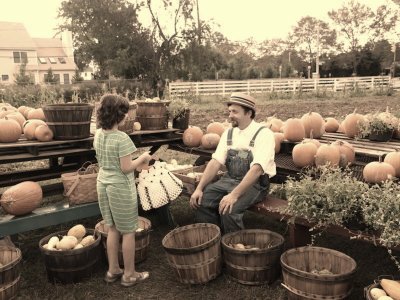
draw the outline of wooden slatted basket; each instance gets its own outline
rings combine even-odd
[[[160,130],[168,128],[168,114],[167,107],[171,101],[165,101],[149,102],[140,100],[136,101],[138,106],[137,109],[137,120],[141,125],[141,130]]]
[[[20,249],[14,247],[8,246],[0,246],[0,262],[2,265],[0,268],[0,300],[10,299],[14,299],[17,294],[19,289],[21,268],[22,255]]]

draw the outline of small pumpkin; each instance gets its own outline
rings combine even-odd
[[[328,164],[331,166],[338,166],[340,161],[340,153],[339,148],[335,146],[330,144],[331,145],[324,144],[319,147],[316,154],[315,158],[315,162],[316,166],[320,166]]]
[[[46,125],[46,124],[43,120],[35,119],[30,119],[32,120],[27,120],[23,125],[23,131],[25,138],[27,138],[29,140],[34,140],[35,138],[35,132],[36,128],[40,125]]]
[[[42,108],[38,108],[36,109],[32,109],[28,111],[27,115],[27,119],[37,119],[41,120],[46,121],[46,119]]]
[[[279,132],[274,132],[275,144],[275,152],[276,154],[280,152],[282,141],[284,140],[284,136],[283,133]]]
[[[220,136],[216,133],[207,133],[203,135],[201,139],[201,146],[205,149],[214,149],[217,147],[220,140]]]
[[[20,125],[21,129],[21,133],[23,130],[23,125],[26,120],[24,116],[19,112],[14,112],[7,115],[8,120],[9,119],[12,119],[17,121]]]
[[[332,117],[327,117],[325,121],[325,131],[330,133],[334,133],[338,131],[340,125],[338,121],[334,118]]]
[[[341,155],[341,159],[339,165],[342,167],[344,167],[351,164],[355,161],[355,150],[353,146],[349,143],[346,141],[338,140],[334,142],[333,141],[332,145],[338,147]]]
[[[400,178],[400,151],[394,151],[396,152],[391,152],[386,155],[384,159],[384,162],[389,164],[392,165],[395,170],[395,176],[399,178]]]
[[[302,141],[305,137],[305,131],[304,126],[301,120],[297,118],[291,118],[287,120],[286,121],[284,127],[283,125],[283,130],[284,138],[289,141],[294,142],[298,142]]]
[[[23,215],[31,212],[38,207],[39,207],[42,202],[43,198],[43,194],[41,186],[37,183],[32,181],[24,181],[9,188],[2,194],[0,202],[3,209],[8,213],[14,215]]]
[[[225,127],[221,122],[213,122],[207,125],[206,133],[215,133],[219,135],[220,136],[222,135],[226,128]]]
[[[359,132],[359,124],[363,122],[366,118],[362,115],[357,113],[355,108],[354,112],[346,116],[343,124],[344,128],[344,132],[346,136],[350,138],[354,138]]]
[[[392,165],[388,164],[390,163],[374,161],[369,163],[364,167],[363,172],[363,177],[366,182],[371,183],[380,183],[390,179],[395,176],[395,170]]]
[[[316,154],[318,149],[316,145],[314,143],[310,142],[301,142],[303,143],[296,144],[293,149],[292,152],[292,156],[294,164],[298,167],[302,167],[311,166],[314,164]]]
[[[140,131],[141,129],[141,123],[139,122],[134,122],[133,125],[133,130],[136,131]]]
[[[189,147],[199,147],[201,144],[201,140],[203,136],[203,132],[200,128],[196,126],[194,126],[187,128],[184,132],[182,138],[184,144]]]
[[[35,130],[34,137],[39,141],[43,142],[47,142],[52,140],[54,136],[53,131],[49,128],[47,124],[45,125],[41,125],[37,126]]]
[[[267,118],[266,126],[272,130],[274,132],[280,132],[280,130],[284,124],[284,122],[278,118],[277,118],[274,116],[272,117]]]
[[[8,119],[8,117],[3,118],[5,119],[0,119],[0,142],[3,143],[10,143],[17,142],[20,137],[22,132],[19,124],[16,120],[12,119]]]
[[[321,115],[319,113],[315,112],[311,112],[304,114],[301,118],[305,131],[305,133],[306,137],[310,137],[311,131],[312,131],[315,138],[319,138],[324,134],[325,130],[324,128],[325,122]]]

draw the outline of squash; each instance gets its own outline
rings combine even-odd
[[[56,248],[60,250],[70,250],[74,248],[78,243],[78,241],[76,237],[72,236],[63,236],[63,238],[56,244]]]
[[[81,240],[80,244],[81,243],[85,248],[85,246],[89,246],[91,244],[95,242],[95,239],[93,235],[89,235],[85,237]]]
[[[301,118],[305,131],[305,133],[306,137],[310,137],[311,131],[312,131],[315,138],[319,138],[324,134],[325,130],[324,128],[325,122],[321,115],[318,113],[314,112],[311,112],[304,114]]]
[[[395,300],[400,300],[400,283],[394,280],[386,279],[381,279],[380,282],[380,284],[386,293]]]
[[[41,120],[46,121],[46,119],[42,108],[38,108],[36,109],[32,109],[28,111],[27,115],[27,119],[37,119]]]
[[[184,132],[182,138],[184,144],[189,147],[199,147],[201,144],[201,140],[203,136],[203,132],[200,128],[196,126],[194,126],[187,128]]]
[[[287,120],[286,121],[284,127],[283,125],[283,130],[284,138],[289,141],[293,142],[297,142],[302,141],[305,137],[305,131],[304,126],[301,120],[297,118],[291,118]]]
[[[335,118],[329,117],[325,119],[325,131],[327,132],[334,133],[338,131],[340,125],[338,121]]]
[[[67,231],[67,236],[73,236],[80,240],[86,235],[86,229],[83,225],[79,224],[78,224],[69,229],[68,233]]]
[[[207,133],[203,135],[201,139],[201,146],[205,149],[215,149],[218,145],[220,139],[220,135],[219,135],[216,133]]]
[[[279,132],[274,132],[275,144],[275,152],[276,154],[280,152],[282,141],[284,140],[284,136],[283,133]]]
[[[373,299],[374,300],[378,300],[380,297],[385,296],[387,295],[385,291],[383,289],[377,288],[372,288],[369,293],[370,293],[370,295]]]
[[[364,167],[363,172],[363,177],[366,182],[371,183],[380,183],[389,179],[390,179],[395,176],[395,170],[392,165],[388,164],[390,163],[374,161],[369,163]]]
[[[355,150],[353,146],[349,143],[346,141],[338,140],[334,142],[333,141],[332,145],[338,147],[341,155],[341,157],[339,165],[340,167],[344,167],[351,164],[355,161]]]
[[[344,128],[344,132],[346,136],[350,138],[354,138],[359,132],[359,124],[365,120],[365,118],[363,115],[356,113],[356,109],[355,108],[354,112],[346,116],[343,124]]]
[[[46,124],[43,120],[35,119],[30,119],[32,120],[27,120],[23,125],[23,131],[25,138],[27,138],[29,140],[34,140],[35,138],[35,132],[36,128],[40,125],[46,125]]]
[[[54,136],[53,131],[49,128],[47,124],[45,125],[41,125],[37,126],[35,130],[34,137],[39,141],[43,142],[47,142],[52,140]]]
[[[396,152],[391,152],[386,155],[384,159],[384,162],[389,164],[392,165],[395,170],[395,176],[399,178],[400,178],[400,151],[394,151]]]
[[[81,244],[79,243],[72,249],[74,250],[79,249],[85,247]]]
[[[133,130],[136,131],[140,131],[141,129],[141,123],[139,122],[134,122],[133,125]]]
[[[381,296],[377,299],[380,300],[394,300],[392,297],[385,295]]]
[[[20,113],[18,112],[14,112],[7,115],[8,120],[9,119],[12,119],[17,121],[20,125],[21,129],[21,134],[23,130],[23,125],[26,120],[24,116]]]
[[[222,135],[226,128],[225,127],[222,123],[218,122],[212,122],[207,126],[206,133],[215,133],[219,135],[219,136],[223,136]]]
[[[22,112],[22,113],[27,120],[28,118],[28,113],[32,110],[34,110],[34,108],[30,107],[26,107]]]
[[[25,181],[8,188],[2,195],[0,201],[1,205],[6,212],[13,215],[23,215],[31,212],[38,207],[39,207],[42,202],[43,198],[43,194],[41,186],[38,183],[30,181]]]
[[[318,148],[317,147],[314,143],[310,142],[303,142],[294,146],[294,147],[292,151],[292,156],[294,164],[298,167],[312,166],[314,164],[315,156],[317,152]]]
[[[318,148],[315,158],[315,162],[316,166],[320,166],[328,164],[331,166],[338,166],[340,161],[340,152],[337,146],[324,144]]]
[[[12,119],[8,119],[8,117],[3,118],[5,119],[0,119],[0,142],[3,143],[10,143],[17,142],[20,137],[22,132],[19,123],[15,120]]]
[[[56,236],[54,236],[50,238],[47,244],[47,249],[49,250],[54,249],[59,241],[59,238]]]

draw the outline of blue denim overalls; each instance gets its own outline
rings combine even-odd
[[[229,149],[232,145],[232,136],[234,128],[229,129],[227,140],[228,151],[225,164],[228,172],[219,180],[206,186],[204,190],[200,207],[196,211],[196,222],[212,223],[221,226],[222,231],[226,233],[244,229],[243,218],[244,212],[251,206],[260,201],[267,195],[269,187],[269,178],[267,174],[261,175],[259,181],[252,185],[237,201],[233,206],[232,212],[220,216],[218,210],[220,201],[224,196],[228,194],[238,185],[249,170],[253,157],[251,150],[254,146],[255,140],[258,134],[264,127],[260,127],[251,140],[249,146],[250,150],[239,150]]]

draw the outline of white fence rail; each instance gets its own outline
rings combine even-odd
[[[330,91],[334,92],[339,91],[359,89],[372,89],[385,88],[391,86],[395,89],[400,89],[400,80],[396,78],[390,78],[390,76],[377,76],[375,77],[351,77],[331,78],[309,79],[278,79],[258,80],[236,81],[216,81],[194,82],[170,82],[169,87],[170,95],[178,94],[191,93],[196,95],[219,94],[224,96],[233,92],[259,93],[270,92],[285,92],[292,93],[296,92],[323,91]]]

